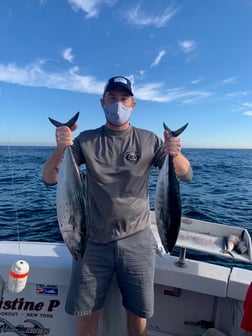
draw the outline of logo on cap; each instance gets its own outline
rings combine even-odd
[[[117,76],[119,77],[114,77],[110,78],[104,89],[104,92],[109,91],[113,89],[117,86],[119,86],[123,87],[123,88],[128,90],[131,96],[132,95],[133,97],[132,87],[130,81],[126,78],[122,76]]]
[[[126,79],[122,77],[116,77],[115,79],[114,77],[114,82],[117,83],[119,82],[124,84],[127,85],[128,83]]]

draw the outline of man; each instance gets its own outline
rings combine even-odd
[[[72,131],[76,130],[77,124],[70,130],[67,126],[58,127],[56,131],[56,149],[44,165],[43,174],[44,181],[48,184],[57,184],[57,174],[63,155],[65,147],[71,145],[77,164],[85,164],[87,169],[90,223],[88,243],[83,258],[79,261],[73,261],[71,282],[66,303],[66,311],[70,314],[78,316],[77,336],[97,336],[99,312],[103,306],[106,294],[113,277],[115,274],[122,295],[123,303],[127,313],[128,336],[145,336],[147,331],[147,320],[153,313],[155,253],[156,243],[150,228],[150,218],[148,192],[148,179],[151,166],[161,167],[166,154],[172,155],[176,172],[181,180],[188,181],[192,179],[192,173],[190,163],[181,153],[181,140],[170,136],[168,132],[164,132],[165,143],[152,132],[134,127],[130,123],[130,116],[136,104],[130,81],[124,77],[119,76],[109,79],[100,102],[106,116],[106,124],[97,129],[83,132],[72,142]]]

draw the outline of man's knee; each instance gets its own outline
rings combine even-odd
[[[127,319],[128,335],[131,336],[146,336],[147,334],[147,320],[146,318],[142,318],[135,315],[128,311],[127,312]]]
[[[99,315],[99,311],[83,316],[78,316],[77,325],[77,336],[97,336],[98,328]]]

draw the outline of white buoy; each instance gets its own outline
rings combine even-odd
[[[7,286],[8,290],[13,293],[18,293],[22,291],[25,287],[27,282],[27,280],[29,273],[29,265],[26,261],[22,260],[17,260],[12,266],[9,272],[9,278]]]

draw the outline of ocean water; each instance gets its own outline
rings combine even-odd
[[[57,222],[55,205],[56,187],[46,187],[42,180],[42,166],[54,149],[50,147],[30,147],[0,146],[0,221],[1,229],[0,240],[44,241],[53,242],[62,242]],[[191,162],[194,174],[193,181],[189,183],[181,183],[182,215],[188,217],[218,223],[237,226],[247,229],[252,237],[252,150],[224,149],[184,149],[184,153]],[[187,257],[225,265],[242,267],[252,270],[252,265],[225,258],[193,251],[187,251]],[[154,168],[151,173],[149,185],[150,208],[154,210],[154,199],[157,176]],[[175,247],[173,254],[178,255],[179,249]]]

